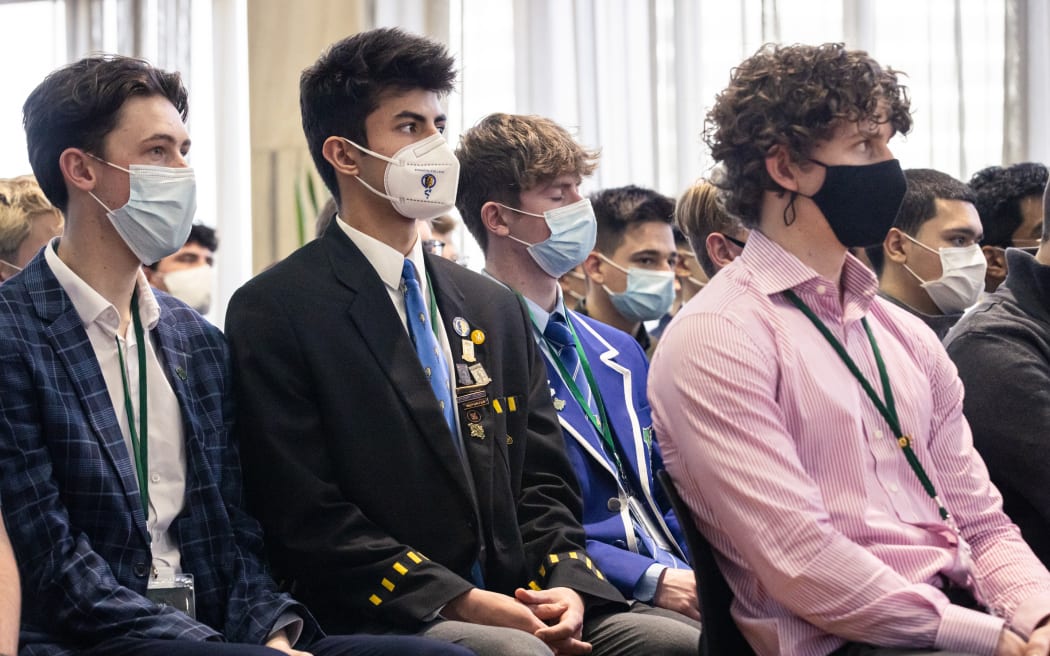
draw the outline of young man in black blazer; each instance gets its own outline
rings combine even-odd
[[[440,99],[453,88],[453,60],[441,45],[391,28],[358,34],[333,45],[301,78],[301,109],[312,156],[340,211],[322,236],[244,286],[232,299],[226,323],[238,371],[239,431],[249,496],[265,527],[275,569],[315,611],[325,629],[341,631],[375,630],[417,634],[466,645],[481,654],[551,654],[620,653],[618,616],[625,603],[584,551],[580,495],[551,403],[547,378],[522,303],[505,287],[421,250],[415,223],[447,212],[455,201],[459,165],[441,134],[446,122]]]

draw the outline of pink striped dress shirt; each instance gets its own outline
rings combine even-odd
[[[732,611],[747,639],[760,655],[825,656],[848,641],[895,647],[934,648],[992,655],[1004,622],[1025,638],[1050,611],[1050,575],[1022,540],[1019,531],[1001,511],[1001,498],[974,449],[969,428],[962,415],[962,386],[941,344],[920,320],[876,296],[877,280],[858,260],[848,256],[839,283],[825,279],[756,230],[743,253],[679,313],[660,342],[652,362],[648,391],[664,460],[705,536],[712,542],[736,598]],[[909,466],[887,424],[837,354],[807,318],[781,294],[791,288],[823,320],[881,395],[876,360],[860,319],[866,316],[886,363],[902,427],[913,436],[915,450],[973,553],[969,561]],[[951,604],[934,584],[942,573],[958,581],[977,580],[976,594],[995,614],[986,614]]]

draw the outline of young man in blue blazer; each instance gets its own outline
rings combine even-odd
[[[461,166],[457,205],[469,229],[486,253],[486,274],[515,291],[528,304],[532,337],[545,358],[551,394],[573,467],[583,490],[587,550],[601,569],[627,598],[636,600],[632,607],[639,631],[648,632],[651,653],[695,653],[699,637],[699,615],[694,576],[687,563],[678,523],[652,476],[661,465],[659,451],[653,437],[646,393],[647,360],[639,344],[628,334],[566,309],[557,279],[584,260],[594,247],[596,224],[590,202],[579,195],[579,182],[595,169],[597,155],[580,147],[564,129],[544,117],[492,114],[462,135],[457,153]]]
[[[264,656],[275,653],[322,656],[413,653],[435,648],[424,642],[384,637],[324,637],[309,611],[275,586],[264,563],[259,525],[243,509],[238,452],[229,435],[233,417],[228,353],[222,334],[182,302],[151,290],[141,269],[176,251],[188,236],[195,208],[195,180],[188,164],[187,95],[178,74],[160,71],[141,60],[112,56],[87,58],[51,73],[29,96],[24,108],[29,156],[35,174],[49,200],[67,216],[65,234],[49,242],[22,272],[0,287],[0,497],[22,580],[21,654]]]

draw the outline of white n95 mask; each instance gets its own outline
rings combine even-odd
[[[122,207],[114,210],[109,208],[90,191],[91,196],[105,209],[113,226],[129,248],[143,264],[150,265],[175,252],[185,244],[190,232],[196,208],[196,188],[193,168],[174,168],[132,164],[129,170],[96,157],[100,161],[114,168],[130,174],[130,192],[128,202]]]
[[[905,269],[915,277],[937,307],[945,314],[957,314],[976,303],[985,284],[987,261],[978,244],[962,247],[942,248],[935,250],[906,234],[907,238],[925,249],[940,255],[942,274],[937,280],[924,281],[905,264]]]
[[[498,203],[501,207],[522,214],[545,219],[551,235],[542,242],[531,244],[509,234],[509,238],[528,247],[527,251],[540,268],[553,278],[559,278],[583,262],[595,245],[597,230],[596,220],[590,200],[585,198],[566,206],[546,211],[542,214],[527,212]]]
[[[363,147],[348,139],[342,139],[360,150],[388,163],[384,177],[384,193],[369,185],[360,175],[356,179],[373,193],[390,201],[397,212],[404,217],[420,220],[430,220],[448,212],[454,207],[457,193],[460,165],[453,151],[439,132],[429,137],[406,146],[395,153],[393,157],[388,157]]]
[[[214,278],[212,267],[205,265],[171,271],[163,274],[163,281],[168,293],[184,302],[202,315],[207,313],[210,308],[212,297],[213,278]]]

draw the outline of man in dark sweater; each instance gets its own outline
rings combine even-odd
[[[1050,421],[1050,227],[1044,214],[1040,244],[1035,256],[1015,248],[1007,249],[1008,273],[1005,283],[960,321],[944,340],[948,353],[956,364],[966,389],[964,412],[973,432],[974,444],[987,463],[993,481],[1003,493],[1005,511],[1021,529],[1024,538],[1044,563],[1050,563],[1050,486],[1045,485],[1048,462],[1045,440],[1046,428]],[[1043,194],[1044,206],[1050,207],[1050,194]]]

